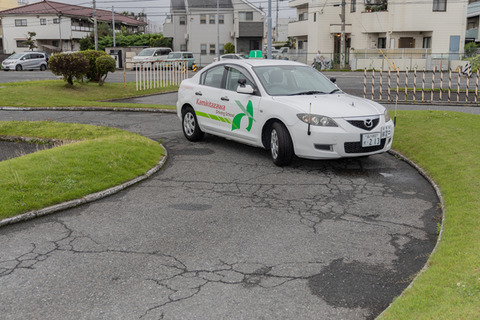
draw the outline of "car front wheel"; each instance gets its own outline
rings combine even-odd
[[[182,126],[184,134],[187,139],[191,141],[198,141],[202,139],[204,135],[204,132],[202,132],[198,125],[198,123],[195,112],[194,112],[193,108],[189,107],[188,107],[183,111],[182,116]]]
[[[15,70],[18,71],[22,71],[22,69],[23,69],[21,65],[19,64],[20,65],[16,65]]]
[[[270,149],[273,162],[278,166],[283,166],[288,165],[292,162],[293,158],[293,146],[291,138],[288,131],[284,125],[278,122],[274,122],[271,128],[270,135]]]

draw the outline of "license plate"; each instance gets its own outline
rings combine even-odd
[[[364,147],[377,146],[381,144],[381,134],[379,133],[370,133],[366,134],[362,134],[362,147]]]

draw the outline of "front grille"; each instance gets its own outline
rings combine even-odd
[[[386,139],[381,139],[381,144],[377,146],[363,147],[362,146],[361,142],[346,142],[344,145],[345,153],[367,153],[376,151],[381,150],[385,147]]]
[[[375,128],[378,124],[380,119],[378,118],[374,119],[366,118],[368,119],[356,120],[345,120],[348,122],[352,125],[358,128],[365,130],[370,131]],[[368,120],[372,121],[370,126],[368,126],[364,123]]]

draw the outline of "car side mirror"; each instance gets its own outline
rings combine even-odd
[[[335,77],[331,77],[330,80],[332,83],[336,83],[336,78]]]
[[[237,93],[246,94],[250,94],[250,95],[254,94],[255,91],[251,85],[246,84],[244,85],[239,85],[237,88]]]

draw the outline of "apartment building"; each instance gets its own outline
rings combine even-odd
[[[41,2],[26,5],[6,10],[0,12],[1,24],[3,32],[2,42],[4,53],[10,53],[29,50],[25,42],[27,38],[28,32],[36,32],[35,38],[38,49],[48,52],[68,51],[79,50],[79,40],[90,35],[93,30],[93,8],[45,0]],[[146,22],[115,13],[115,29],[119,31],[121,25],[133,32],[139,32],[144,29]],[[96,9],[97,22],[103,22],[112,23],[112,11]]]
[[[164,37],[173,38],[173,51],[190,51],[194,53],[197,63],[205,64],[210,63],[217,54],[217,49],[223,54],[225,43],[229,42],[234,43],[237,53],[247,53],[251,50],[261,50],[263,44],[265,15],[262,10],[245,0],[219,0],[219,10],[218,21],[219,31],[217,35],[217,0],[171,0],[170,15],[163,25]],[[217,37],[219,38],[219,48],[217,48]]]
[[[341,49],[341,32],[344,27],[346,53],[345,57],[347,64],[350,60],[350,54],[361,52],[373,52],[378,56],[380,50],[397,53],[402,52],[418,53],[422,55],[449,55],[449,59],[457,59],[463,51],[465,39],[466,19],[468,0],[446,0],[416,1],[400,0],[393,1],[381,0],[291,0],[288,5],[297,11],[297,21],[289,24],[289,36],[295,38],[297,50],[308,53],[308,61],[313,61],[314,56],[318,50],[326,54],[331,54],[333,59],[338,59]],[[342,11],[346,13],[342,23]]]

